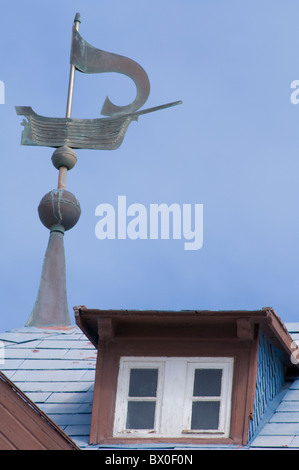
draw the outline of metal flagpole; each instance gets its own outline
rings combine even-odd
[[[74,83],[75,71],[75,67],[71,62],[70,70],[68,90],[67,103],[66,114],[66,118],[70,118],[71,116],[72,105],[73,97]],[[66,184],[67,174],[68,168],[64,166],[60,166],[59,169],[58,181],[58,185],[57,188],[60,189],[64,189],[66,188]],[[77,32],[78,30],[79,32],[79,26],[81,22],[80,14],[78,13],[77,13],[74,20],[74,26]]]
[[[73,97],[74,82],[75,70],[75,66],[71,63],[69,81],[68,96],[67,100],[66,117],[69,118],[71,117],[71,113]],[[81,22],[80,14],[78,12],[75,17],[74,23],[76,31],[79,31],[79,26]]]

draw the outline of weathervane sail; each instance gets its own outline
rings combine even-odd
[[[50,230],[50,237],[44,260],[37,298],[32,312],[26,326],[66,326],[71,323],[67,304],[64,247],[63,242],[64,232],[72,228],[78,221],[81,213],[80,205],[75,196],[65,189],[67,172],[75,165],[77,160],[74,149],[89,149],[112,150],[120,146],[130,123],[135,120],[141,115],[180,104],[179,101],[141,110],[149,95],[150,87],[148,76],[141,66],[134,61],[122,56],[97,49],[85,41],[79,33],[80,15],[77,13],[74,21],[70,59],[70,70],[66,114],[65,118],[56,118],[41,116],[34,112],[31,107],[16,106],[16,114],[25,116],[27,120],[23,120],[24,129],[22,133],[21,144],[26,145],[52,147],[56,148],[52,156],[52,163],[59,172],[57,189],[52,190],[43,197],[38,207],[38,211],[41,222]],[[124,74],[134,81],[137,91],[135,100],[127,106],[118,106],[112,103],[107,96],[101,112],[106,117],[95,119],[77,119],[71,118],[75,74],[76,70],[83,73],[97,73],[114,72]]]
[[[25,116],[29,121],[23,120],[24,129],[21,142],[24,145],[33,145],[55,147],[67,146],[74,149],[87,149],[110,150],[117,149],[121,144],[130,123],[141,115],[167,108],[181,103],[181,101],[169,103],[144,110],[138,111],[148,98],[150,90],[150,84],[147,74],[139,64],[129,58],[97,49],[85,41],[79,33],[80,15],[77,14],[74,21],[70,61],[71,63],[66,118],[50,118],[39,115],[33,111],[31,107],[16,107],[17,114]],[[85,73],[99,73],[114,72],[126,75],[134,81],[137,92],[135,100],[131,104],[124,106],[117,106],[107,97],[102,108],[101,114],[109,117],[94,119],[72,119],[71,114],[73,95],[75,70]]]
[[[118,106],[113,104],[107,96],[100,114],[107,116],[112,116],[119,114],[132,113],[143,106],[149,96],[150,90],[150,85],[148,77],[143,68],[136,62],[126,57],[97,49],[85,41],[79,33],[77,25],[79,20],[76,16],[73,32],[71,54],[70,60],[73,67],[79,71],[85,73],[105,73],[113,72],[123,74],[133,80],[136,86],[137,94],[135,100],[130,104],[126,106]]]

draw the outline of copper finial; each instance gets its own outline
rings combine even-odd
[[[61,118],[51,118],[42,116],[34,112],[31,107],[16,107],[17,114],[25,116],[21,142],[22,145],[44,146],[55,148],[52,158],[52,163],[59,172],[57,189],[51,191],[42,198],[38,208],[39,216],[42,222],[50,231],[49,241],[45,256],[37,299],[26,326],[38,326],[69,325],[70,319],[68,311],[66,291],[65,259],[63,242],[64,232],[72,228],[78,222],[81,212],[80,205],[75,196],[66,189],[66,176],[68,171],[73,168],[77,160],[74,149],[115,149],[120,146],[130,123],[137,120],[139,116],[173,106],[182,103],[178,101],[143,110],[139,110],[149,97],[150,87],[148,76],[141,66],[133,60],[116,54],[103,51],[92,46],[78,33],[81,20],[79,12],[74,20],[70,60],[70,70],[67,99],[66,116]],[[71,118],[75,74],[76,70],[83,73],[100,73],[113,72],[123,74],[133,80],[136,86],[136,97],[133,102],[125,106],[117,106],[107,97],[102,108],[102,115],[107,117],[95,119],[77,119]]]

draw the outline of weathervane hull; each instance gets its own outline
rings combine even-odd
[[[112,117],[91,119],[55,118],[42,116],[35,113],[31,107],[25,106],[15,106],[17,114],[25,116],[27,120],[23,120],[24,129],[22,133],[21,144],[24,145],[54,147],[55,148],[66,146],[75,149],[86,149],[113,150],[118,148],[121,144],[124,138],[129,125],[133,121],[138,121],[138,116],[181,104],[181,101],[178,101],[126,114],[120,114]]]
[[[110,150],[117,149],[121,144],[130,123],[139,118],[135,115],[128,115],[111,118],[85,119],[61,118],[56,118],[46,117],[36,114],[31,107],[16,107],[16,111],[18,115],[24,115],[29,121],[23,120],[24,129],[22,133],[21,144],[24,145],[53,147],[58,148],[58,147],[67,146],[74,149],[91,149]]]

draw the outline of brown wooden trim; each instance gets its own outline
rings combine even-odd
[[[98,346],[98,334],[97,321],[96,319],[93,323],[93,327],[91,329],[88,324],[87,319],[81,315],[81,312],[87,307],[82,306],[78,307],[73,307],[75,319],[76,323],[83,332],[85,335],[93,345],[97,348]]]
[[[237,322],[237,336],[240,340],[245,341],[252,341],[254,338],[254,326],[253,322],[251,318],[239,318],[241,319],[237,319],[236,324]]]
[[[294,368],[299,368],[299,363],[295,367],[290,358],[292,353],[297,356],[299,353],[291,349],[292,339],[283,323],[272,308],[266,307],[260,310],[248,311],[201,311],[197,310],[189,311],[153,311],[109,310],[88,309],[84,306],[74,307],[76,322],[97,349],[99,343],[98,326],[97,320],[107,318],[112,319],[115,336],[119,336],[119,330],[125,337],[129,332],[134,336],[152,336],[169,337],[168,330],[174,329],[177,325],[180,329],[180,338],[183,334],[186,338],[191,335],[196,336],[202,340],[206,337],[212,337],[226,336],[228,340],[238,339],[238,335],[245,340],[250,340],[254,331],[254,325],[259,325],[263,332],[274,345],[283,351],[287,367]],[[234,333],[233,328],[240,332]]]
[[[290,358],[293,353],[295,357],[299,357],[299,346],[297,346],[297,349],[293,347],[295,343],[287,330],[285,326],[280,319],[280,318],[272,314],[271,310],[266,310],[267,315],[265,324],[262,325],[263,331],[264,333],[273,344],[275,346],[283,352],[284,357],[287,368],[292,369],[298,369],[298,363],[297,366],[292,363]]]
[[[94,387],[93,400],[91,421],[90,434],[90,444],[96,443],[96,436],[98,435],[99,419],[102,400],[101,402],[101,387],[103,375],[103,359],[105,356],[105,341],[101,346],[101,354],[97,353],[96,367]]]
[[[253,416],[255,396],[259,331],[263,334],[284,353],[285,361],[288,367],[293,366],[290,360],[292,340],[281,320],[271,308],[252,311],[183,311],[179,312],[167,311],[135,311],[125,310],[103,311],[78,307],[76,317],[77,323],[98,348],[98,363],[96,376],[91,438],[91,443],[160,442],[219,443],[232,443],[243,446],[247,442],[249,423]],[[180,438],[177,440],[169,438],[143,438],[113,438],[112,435],[119,363],[120,356],[131,356],[210,357],[234,357],[234,370],[230,435],[229,439]]]
[[[248,435],[248,422],[250,405],[248,401],[248,371],[252,366],[252,362],[255,355],[251,351],[256,349],[256,341],[245,343],[230,343],[225,341],[205,342],[199,342],[195,340],[179,340],[175,341],[151,340],[146,341],[137,339],[128,338],[106,342],[100,342],[99,347],[97,373],[95,382],[94,399],[90,442],[103,444],[133,442],[162,442],[203,443],[232,443],[240,445],[244,444],[244,435]],[[204,439],[199,437],[185,438],[149,438],[139,439],[131,438],[112,438],[119,363],[121,356],[150,356],[158,357],[162,356],[177,357],[234,357],[234,371],[232,397],[231,428],[231,434],[229,439],[220,438]]]
[[[98,321],[98,334],[99,340],[104,341],[113,339],[114,335],[114,327],[113,320],[110,318],[99,318]]]
[[[90,444],[99,444],[98,438],[99,434],[104,440],[112,436],[113,428],[114,414],[119,364],[119,356],[114,354],[107,353],[107,345],[104,341],[99,344],[99,350],[97,362],[97,368],[95,380],[93,405],[90,436]]]
[[[0,446],[6,449],[8,448],[22,450],[79,450],[79,448],[61,428],[60,428],[42,411],[19,389],[0,371]]]
[[[251,350],[249,366],[248,377],[248,385],[249,383],[248,390],[249,397],[248,406],[248,416],[253,419],[254,408],[256,389],[257,372],[258,362],[258,357],[259,343],[260,331],[257,334],[257,340],[254,347]]]
[[[114,438],[108,438],[102,441],[101,440],[101,444],[111,445],[122,444],[144,444],[148,443],[149,447],[152,444],[159,443],[184,444],[211,445],[243,445],[229,438],[215,438],[211,439],[201,438],[158,438],[151,437],[153,438],[120,438],[122,439]]]
[[[247,381],[246,394],[244,395],[245,399],[244,420],[243,429],[242,444],[246,444],[248,440],[248,434],[250,421],[253,417],[254,409],[255,396],[256,386],[257,362],[258,354],[258,348],[259,344],[257,339],[253,344],[250,350],[248,357],[248,362],[247,371],[245,368],[245,372],[247,377]]]

